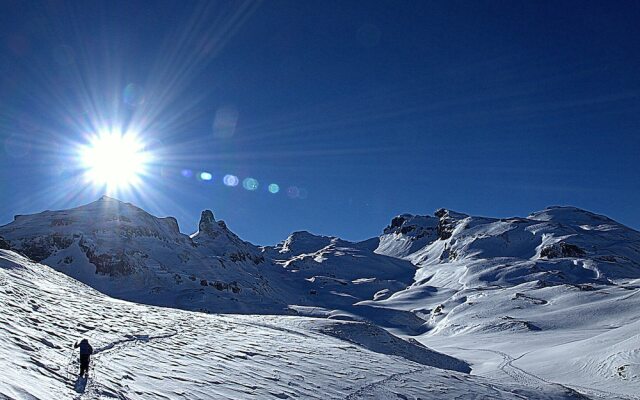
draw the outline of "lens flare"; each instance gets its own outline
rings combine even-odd
[[[259,186],[259,184],[257,180],[253,178],[247,178],[243,180],[243,186],[246,190],[253,191],[257,190]]]
[[[131,107],[137,107],[143,104],[145,101],[144,93],[142,88],[136,84],[130,83],[125,88],[123,91],[123,99],[124,103]]]
[[[94,185],[105,186],[111,190],[127,188],[139,184],[142,176],[146,171],[151,156],[144,151],[144,144],[134,134],[123,134],[116,132],[105,132],[92,137],[87,145],[80,147],[80,153],[81,163],[87,179]]]
[[[199,174],[199,178],[204,181],[211,181],[213,178],[212,174],[208,172],[202,172]]]
[[[268,191],[273,194],[275,194],[279,192],[280,190],[280,188],[278,184],[273,183],[268,186]]]
[[[227,186],[234,187],[238,185],[239,184],[239,180],[237,176],[228,174],[229,175],[225,175],[223,179],[223,183]]]

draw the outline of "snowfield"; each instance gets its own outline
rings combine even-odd
[[[437,399],[446,398],[531,399],[582,398],[573,391],[553,384],[534,390],[521,385],[504,383],[456,371],[469,371],[466,363],[397,338],[370,324],[285,316],[213,315],[136,304],[110,298],[46,266],[34,263],[12,252],[0,250],[0,324],[3,328],[0,332],[0,398],[19,399],[102,399],[241,399],[250,398],[359,399],[376,398]],[[95,350],[89,379],[86,383],[76,377],[77,362],[71,346],[80,337],[88,337]]]
[[[0,397],[17,398],[375,398],[379,399],[480,398],[543,398],[640,399],[640,233],[605,217],[572,207],[551,207],[524,217],[502,218],[477,217],[441,208],[431,216],[403,214],[394,218],[381,235],[359,243],[297,231],[276,246],[258,247],[240,239],[209,211],[203,211],[197,233],[182,234],[174,218],[157,218],[132,205],[105,197],[79,208],[19,216],[0,229],[0,279],[1,314],[0,347]],[[92,378],[84,385],[76,380],[71,345],[85,335],[97,350]]]

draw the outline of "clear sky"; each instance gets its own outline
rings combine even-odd
[[[606,215],[640,229],[640,175],[640,1],[268,1],[264,2],[116,1],[4,1],[0,10],[0,223],[10,222],[15,214],[70,207],[93,201],[106,191],[160,216],[176,216],[184,233],[195,231],[201,209],[209,208],[244,239],[260,244],[273,244],[298,229],[355,240],[376,236],[393,216],[404,212],[430,214],[440,206],[475,215],[500,216],[524,215],[549,205],[573,205]],[[134,134],[143,145],[147,165],[131,186],[112,189],[90,180],[80,150],[103,131]],[[106,172],[123,167],[116,156],[108,157]],[[269,184],[278,184],[278,193],[269,193]],[[135,146],[124,145],[123,154]]]

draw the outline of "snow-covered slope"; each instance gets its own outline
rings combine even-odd
[[[295,232],[284,241],[274,247],[266,247],[263,254],[282,270],[277,280],[293,294],[289,299],[290,308],[302,315],[320,316],[343,319],[364,319],[388,328],[400,328],[413,334],[423,331],[424,321],[408,311],[376,307],[374,304],[359,304],[363,301],[383,299],[398,291],[403,290],[412,283],[416,269],[412,262],[374,253],[371,241],[356,243],[346,241],[333,237],[319,236],[306,232]]]
[[[613,287],[640,278],[640,233],[604,217],[571,207],[554,207],[532,214],[526,218],[496,219],[470,216],[445,210],[438,210],[435,217],[397,217],[381,237],[376,252],[409,260],[418,267],[414,282],[409,288],[379,302],[428,315],[429,322],[434,329],[456,332],[479,326],[471,323],[453,323],[451,312],[456,306],[458,311],[473,303],[472,299],[486,297],[488,292],[494,294],[504,290],[514,292],[499,296],[504,300],[546,305],[535,295],[528,296],[526,292],[558,286],[562,287],[561,293],[591,290],[600,287]],[[491,327],[505,324],[492,320]],[[511,290],[521,286],[522,290]]]
[[[468,398],[499,399],[576,399],[581,397],[569,389],[558,385],[549,385],[536,389],[479,377],[456,371],[468,369],[464,363],[419,345],[396,338],[370,324],[286,316],[216,315],[134,304],[110,298],[46,266],[34,263],[10,251],[0,250],[0,352],[0,399],[90,399],[107,398],[130,399],[247,399],[251,398],[270,399],[302,398],[309,399],[371,399],[394,398],[417,399]],[[77,361],[71,345],[80,337],[87,337],[95,349],[88,381],[76,378]]]

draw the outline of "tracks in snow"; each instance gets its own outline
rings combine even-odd
[[[476,349],[457,347],[451,347],[454,348],[467,351],[481,351],[493,353],[498,355],[503,359],[498,368],[503,372],[510,377],[516,382],[525,386],[540,387],[556,383],[550,382],[523,369],[513,365],[513,362],[524,356],[524,354],[517,358],[515,358],[504,352],[487,349]]]
[[[586,396],[591,396],[604,399],[611,399],[615,398],[623,400],[639,400],[639,397],[631,397],[616,393],[599,390],[576,385],[562,384],[549,381],[512,364],[527,353],[515,358],[504,352],[487,349],[465,348],[452,346],[449,347],[467,351],[481,351],[493,353],[499,355],[503,360],[497,368],[503,372],[519,384],[532,387],[542,387],[546,385],[556,385],[577,393],[587,398]]]
[[[425,371],[428,367],[417,369],[410,371],[393,374],[381,380],[370,383],[359,388],[359,389],[345,397],[345,400],[355,400],[360,398],[364,396],[379,387],[384,387],[386,383],[399,378],[411,375],[417,373]]]
[[[169,332],[152,336],[143,334],[130,335],[126,335],[124,339],[114,341],[96,349],[92,358],[90,370],[91,378],[86,381],[84,385],[80,384],[80,378],[74,383],[74,388],[79,394],[74,400],[94,399],[98,399],[105,396],[125,400],[128,398],[120,393],[109,388],[101,383],[99,370],[99,366],[102,362],[102,358],[106,354],[120,351],[128,347],[152,341],[170,338],[179,334],[178,330],[173,329]]]

